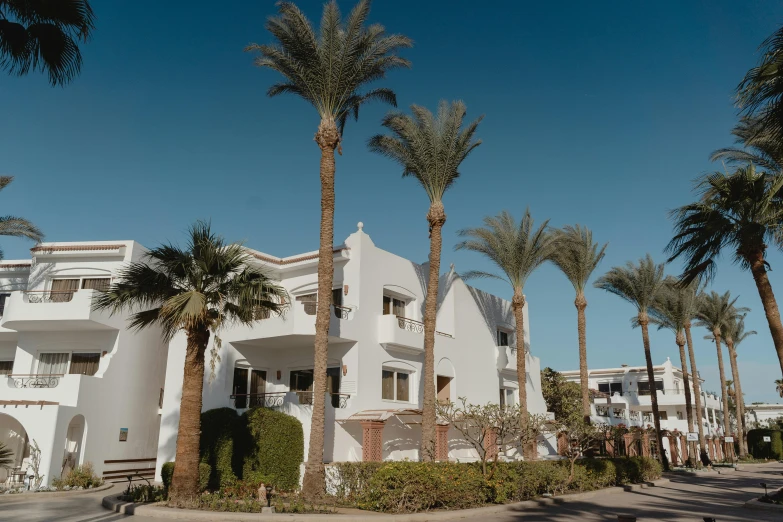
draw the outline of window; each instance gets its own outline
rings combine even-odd
[[[625,413],[624,415],[625,410],[622,408],[613,408],[613,416],[616,418],[625,418]]]
[[[50,302],[69,302],[72,300],[73,294],[78,290],[80,279],[56,279],[52,281],[50,292]]]
[[[43,353],[39,354],[37,373],[39,375],[59,375],[67,373],[69,358],[70,354],[66,352],[61,353]]]
[[[389,315],[391,314],[400,317],[405,317],[405,312],[406,302],[400,299],[396,298],[387,295],[383,295],[383,315]]]
[[[637,384],[639,395],[650,395],[650,390],[649,381],[639,381]],[[655,380],[654,383],[656,391],[663,391],[663,380]]]
[[[382,372],[382,399],[409,402],[410,390],[410,373],[396,370],[384,370]]]
[[[500,388],[500,406],[504,407],[508,405],[511,406],[515,404],[515,390],[511,388]]]
[[[234,368],[233,383],[232,389],[235,396],[234,401],[235,407],[239,409],[250,407],[260,406],[264,404],[264,395],[266,392],[266,371],[243,367]]]
[[[7,299],[12,294],[8,293],[0,293],[0,316],[2,316],[4,311],[5,305]]]
[[[81,288],[84,289],[92,289],[97,290],[103,292],[107,291],[110,285],[110,278],[83,278]]]
[[[313,400],[313,385],[314,369],[307,369],[305,370],[291,370],[289,380],[289,389],[298,393],[300,404],[312,404]],[[333,407],[339,408],[340,368],[336,367],[327,368],[327,378],[326,389],[327,393],[331,394],[331,403]]]
[[[598,391],[612,395],[616,393],[622,395],[622,382],[611,382],[609,383],[598,383]]]
[[[7,375],[12,373],[13,367],[13,360],[8,360],[10,361],[0,361],[0,375]]]
[[[608,408],[606,407],[600,406],[596,406],[596,415],[602,417],[608,417]]]
[[[683,413],[683,412],[679,410],[676,412],[677,416],[677,420],[684,420]]]
[[[71,357],[71,362],[68,374],[96,375],[98,369],[100,360],[100,353],[73,353]]]
[[[659,420],[663,421],[664,420],[668,420],[668,417],[667,412],[663,411],[659,411]]]
[[[501,329],[497,329],[497,346],[509,346],[509,335],[507,331]]]
[[[39,375],[57,375],[70,374],[95,375],[99,366],[101,355],[100,353],[82,352],[54,352],[52,353],[40,353],[38,357],[38,364],[36,373]]]

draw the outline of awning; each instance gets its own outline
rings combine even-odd
[[[383,422],[393,417],[398,417],[404,424],[418,424],[421,422],[409,422],[408,418],[422,415],[422,410],[418,409],[401,408],[399,409],[389,409],[365,410],[355,413],[346,419],[338,420],[339,423],[356,422],[365,422],[370,421]]]

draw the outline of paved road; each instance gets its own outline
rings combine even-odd
[[[783,465],[774,464],[756,467],[747,466],[753,471],[743,471],[719,475],[713,474],[695,479],[688,477],[674,477],[669,484],[640,491],[599,495],[591,499],[554,506],[535,508],[481,517],[482,521],[497,522],[530,522],[541,521],[584,522],[616,520],[616,514],[634,514],[640,522],[665,521],[700,522],[704,516],[713,516],[720,522],[751,521],[783,521],[783,514],[747,510],[741,506],[746,500],[762,493],[759,482],[768,482],[770,489],[783,486]],[[127,517],[106,511],[100,506],[100,499],[111,492],[104,492],[61,498],[44,499],[44,495],[32,497],[30,501],[0,502],[0,521],[49,522],[108,522],[122,520],[126,522],[150,522],[157,519],[145,517]],[[453,520],[464,520],[457,511]]]

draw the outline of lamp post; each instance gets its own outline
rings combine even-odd
[[[267,485],[265,489],[266,489],[267,495],[266,495],[268,506],[266,507],[271,507],[271,500],[273,487],[271,485]]]
[[[763,496],[767,497],[768,496],[767,491],[767,484],[763,482],[759,484],[765,489],[765,495]]]
[[[27,477],[28,481],[28,491],[31,490],[32,484],[32,482],[35,477],[33,474],[28,471],[28,473],[29,473]]]

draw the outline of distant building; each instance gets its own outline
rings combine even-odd
[[[755,427],[765,427],[769,425],[770,421],[773,421],[783,416],[783,404],[772,404],[766,403],[764,404],[750,404],[745,406],[746,420],[749,424],[749,428],[751,429]]]

